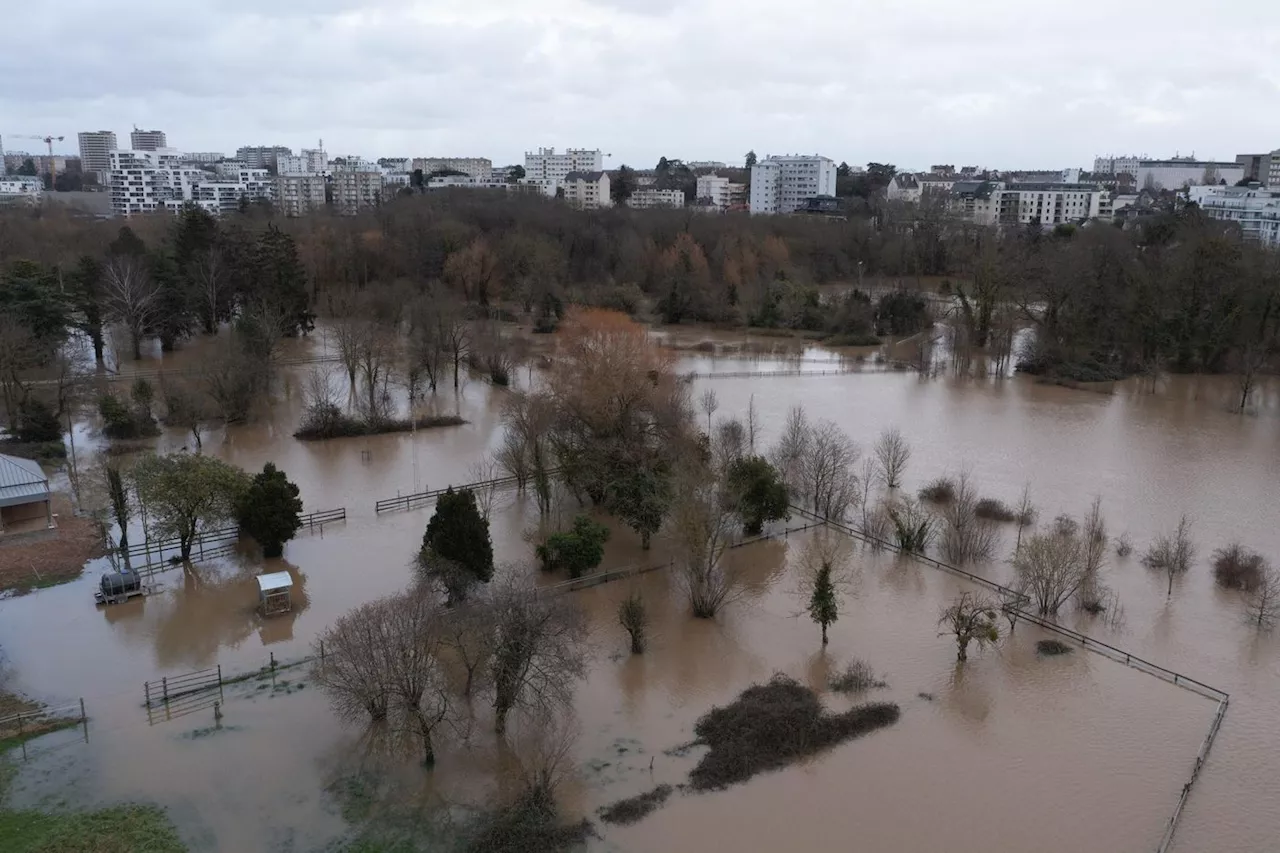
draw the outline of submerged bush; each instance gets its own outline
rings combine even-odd
[[[949,478],[942,477],[934,480],[919,490],[919,499],[934,503],[947,503],[955,499],[956,491],[956,482]]]
[[[599,810],[600,817],[605,822],[624,825],[635,823],[662,805],[674,790],[670,784],[662,784],[651,790],[633,797],[617,801]]]
[[[1040,640],[1037,644],[1037,654],[1044,656],[1056,656],[1068,654],[1073,651],[1072,647],[1057,640],[1050,639]]]
[[[876,676],[875,672],[869,664],[859,659],[854,659],[842,670],[829,679],[829,688],[833,691],[845,694],[849,694],[887,687],[887,683]]]
[[[1003,522],[1010,522],[1019,521],[1018,513],[998,499],[988,498],[982,498],[975,504],[975,515],[979,518]]]
[[[466,424],[467,420],[455,415],[419,417],[416,421],[409,419],[382,419],[371,421],[350,416],[337,412],[327,412],[322,418],[306,418],[293,436],[300,440],[319,440],[344,437],[352,437],[411,431],[415,429],[423,429]]]
[[[1259,585],[1265,573],[1267,562],[1261,555],[1243,547],[1238,543],[1233,543],[1226,548],[1215,550],[1213,557],[1212,570],[1216,582],[1221,588],[1251,591]]]
[[[896,722],[900,714],[899,706],[892,703],[875,703],[859,706],[839,714],[826,713],[814,691],[778,673],[767,684],[750,686],[731,704],[713,709],[698,720],[694,730],[700,744],[709,745],[709,750],[690,773],[689,782],[694,791],[718,790],[749,779],[759,773],[777,769],[840,743]]]

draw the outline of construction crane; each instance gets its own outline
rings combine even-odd
[[[47,144],[49,156],[49,164],[51,175],[51,186],[56,185],[56,164],[53,157],[52,145],[54,141],[60,142],[64,140],[65,136],[56,136],[48,135],[44,136],[36,135],[22,135],[13,135],[9,138],[28,139],[42,141]]]

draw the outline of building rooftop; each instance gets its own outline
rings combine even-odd
[[[1098,185],[1089,183],[1028,182],[1015,182],[1007,185],[1006,189],[1016,191],[1053,192],[1095,192],[1101,189]]]
[[[570,181],[581,180],[591,182],[597,182],[605,172],[601,171],[574,171],[568,173],[565,177],[565,181]]]
[[[50,496],[48,479],[37,462],[30,460],[0,454],[0,507],[12,506],[48,500]]]

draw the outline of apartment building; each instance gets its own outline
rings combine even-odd
[[[729,187],[730,183],[729,178],[717,175],[714,172],[706,175],[699,176],[696,181],[696,199],[700,202],[711,206],[722,211],[727,209],[729,205]]]
[[[947,197],[947,209],[953,214],[979,225],[994,225],[997,221],[1000,208],[1000,198],[1003,183],[990,181],[956,181],[952,185]]]
[[[277,173],[281,175],[316,175],[324,173],[328,167],[327,153],[321,149],[301,149],[299,155],[283,154],[277,156]]]
[[[1095,157],[1093,174],[1116,175],[1124,173],[1137,177],[1139,164],[1145,159],[1149,159],[1145,155],[1141,156],[1132,155],[1128,156],[1120,156],[1109,155]]]
[[[830,158],[817,155],[769,156],[752,167],[750,198],[750,211],[754,214],[789,214],[803,207],[808,199],[818,196],[834,196],[836,191],[836,166]]]
[[[212,165],[226,159],[224,154],[220,152],[189,152],[182,155],[183,162],[206,164]]]
[[[275,179],[275,202],[277,211],[287,217],[298,217],[322,209],[326,203],[326,178],[318,174],[280,174]]]
[[[603,155],[600,150],[570,149],[557,155],[555,148],[539,148],[537,153],[525,152],[525,178],[533,180],[552,181],[562,185],[571,172],[598,172],[603,170]]]
[[[166,134],[158,130],[141,130],[135,127],[130,134],[130,147],[134,150],[157,150],[167,148]]]
[[[284,146],[245,146],[237,149],[235,159],[243,162],[250,168],[256,168],[277,169],[279,156],[292,156],[292,149]]]
[[[1237,223],[1244,237],[1274,248],[1280,248],[1280,190],[1259,186],[1221,187],[1216,191],[1205,195],[1199,202],[1202,211],[1209,217],[1217,220]]]
[[[1234,185],[1245,177],[1245,165],[1235,161],[1200,161],[1190,157],[1176,158],[1165,160],[1139,160],[1135,174],[1137,188],[1158,190],[1163,189],[1175,190],[1190,185],[1219,184]]]
[[[36,206],[40,204],[43,198],[44,186],[43,181],[40,177],[8,175],[10,176],[0,176],[0,205],[25,204]]]
[[[178,212],[186,204],[194,204],[215,215],[238,209],[242,200],[273,200],[276,189],[266,169],[242,168],[233,179],[216,175],[182,162],[180,153],[171,149],[140,151],[132,149],[112,151],[110,161],[110,194],[112,213],[123,217],[160,211]]]
[[[378,206],[381,202],[384,180],[383,174],[376,169],[370,170],[345,168],[333,170],[330,185],[335,208],[343,215],[354,215],[363,210]]]
[[[685,206],[685,195],[683,191],[678,189],[641,188],[634,191],[627,201],[627,206],[638,209],[663,208],[680,208]]]
[[[997,222],[1002,225],[1028,225],[1036,222],[1046,227],[1068,223],[1077,223],[1101,217],[1103,208],[1103,196],[1110,197],[1100,186],[1092,184],[1068,183],[1026,183],[1007,183],[997,191]]]
[[[1269,188],[1280,188],[1280,150],[1275,150],[1268,153],[1260,154],[1245,154],[1237,155],[1236,162],[1241,165],[1244,171],[1243,180],[1255,181]]]
[[[238,211],[243,202],[266,201],[275,203],[277,198],[277,188],[271,174],[266,169],[242,169],[235,180],[215,180],[205,175],[191,181],[188,200],[213,215],[217,216]]]
[[[477,157],[425,157],[421,158],[413,158],[411,166],[412,170],[421,169],[425,175],[441,171],[453,171],[460,172],[482,182],[490,182],[493,178],[493,169],[492,162],[489,158]]]
[[[610,206],[612,202],[610,192],[610,181],[608,173],[602,170],[595,171],[575,171],[567,173],[561,185],[564,191],[564,197],[570,204],[582,209],[596,209]]]
[[[99,183],[106,184],[111,168],[110,153],[118,148],[115,132],[103,130],[94,132],[79,132],[78,137],[79,150],[83,171],[87,174],[93,174],[97,176]]]

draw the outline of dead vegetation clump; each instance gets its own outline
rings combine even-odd
[[[852,694],[888,687],[887,682],[879,678],[872,667],[866,662],[859,659],[854,659],[843,669],[830,678],[828,685],[832,691],[844,694]]]
[[[1010,522],[1019,521],[1019,514],[1000,500],[992,498],[982,498],[975,505],[975,515],[979,518],[1002,522]]]
[[[1267,568],[1267,562],[1261,555],[1248,549],[1236,542],[1227,547],[1214,551],[1212,569],[1216,583],[1223,588],[1251,591],[1259,585]]]
[[[534,850],[543,853],[555,853],[580,847],[593,833],[590,823],[585,820],[572,824],[561,824],[554,800],[537,792],[530,791],[523,794],[514,802],[484,819],[478,831],[466,846],[467,853],[529,853]]]
[[[698,720],[694,730],[699,743],[709,746],[709,750],[691,772],[689,779],[692,788],[699,791],[718,790],[749,779],[759,773],[782,768],[799,759],[896,722],[900,714],[898,705],[891,703],[871,703],[837,714],[826,713],[814,691],[778,673],[768,683],[749,687],[731,704],[713,709]]]
[[[653,789],[635,796],[617,801],[599,810],[601,820],[610,823],[628,825],[637,822],[662,805],[674,790],[670,784],[662,784]]]
[[[921,500],[937,504],[945,504],[951,502],[956,496],[956,482],[949,478],[941,477],[932,481],[919,490],[919,496]]]

